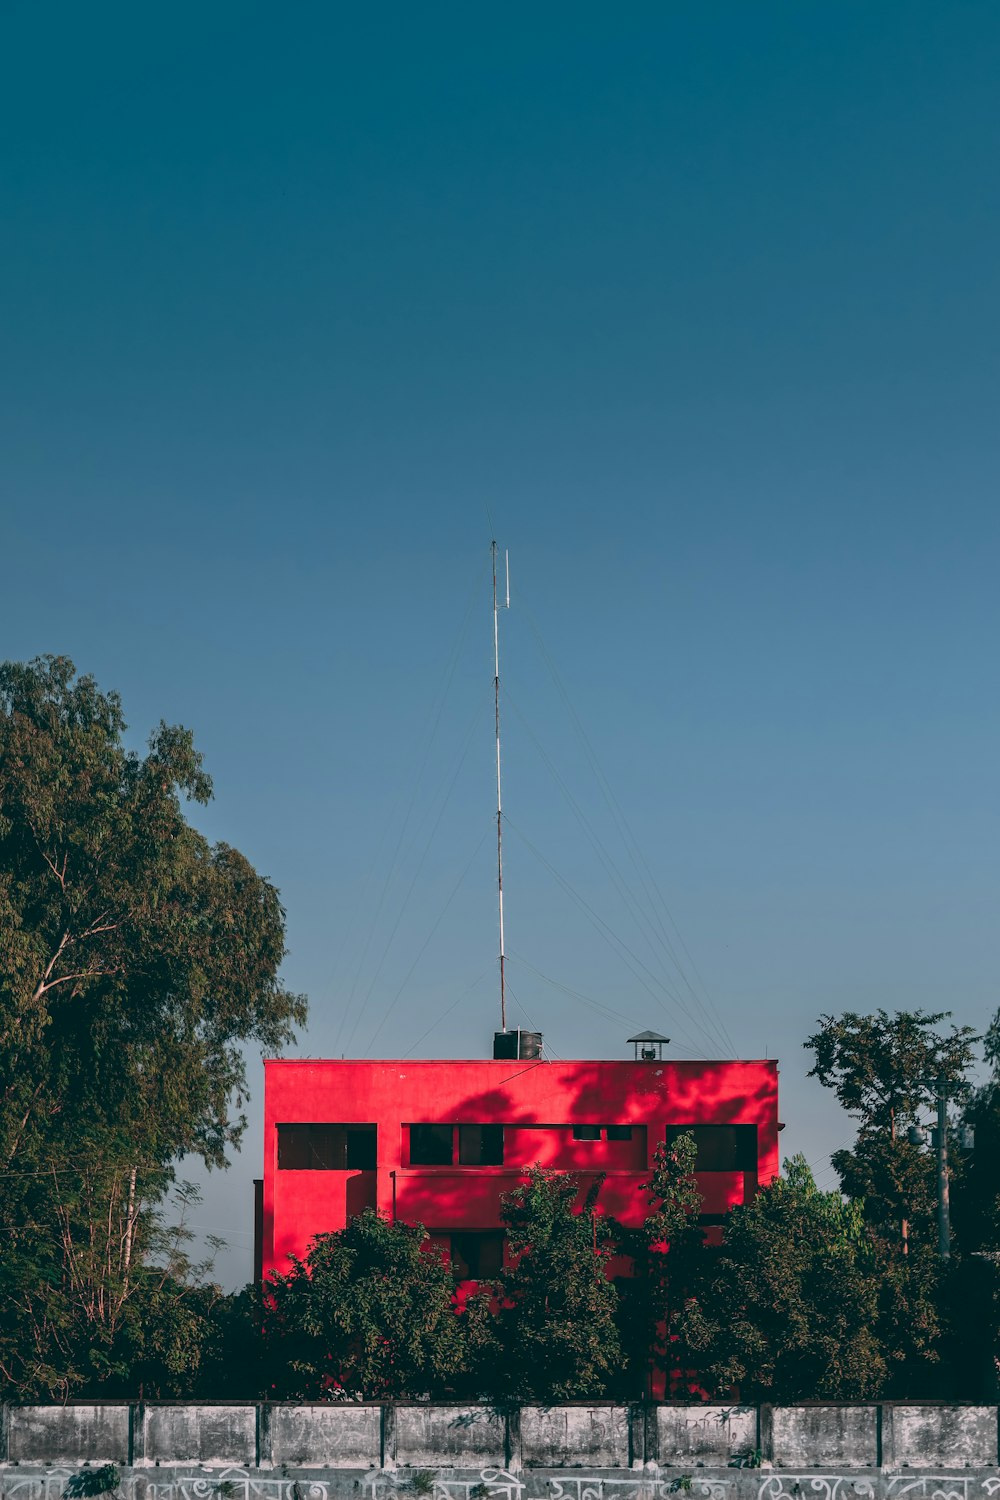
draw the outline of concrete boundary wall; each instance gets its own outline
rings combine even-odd
[[[868,1472],[812,1469],[779,1470],[716,1468],[667,1468],[651,1463],[636,1470],[541,1468],[518,1474],[494,1467],[447,1469],[283,1469],[279,1472],[244,1467],[208,1468],[196,1464],[122,1469],[116,1474],[118,1500],[679,1500],[810,1500],[992,1500],[998,1484],[997,1471],[951,1467],[931,1472],[872,1470]],[[20,1466],[0,1465],[0,1500],[66,1500],[68,1482],[81,1471],[66,1467]]]
[[[58,1406],[14,1405],[0,1406],[0,1468],[116,1464],[134,1471],[194,1464],[206,1472],[223,1469],[379,1472],[504,1472],[515,1475],[569,1469],[609,1473],[662,1467],[682,1471],[842,1471],[855,1476],[851,1496],[868,1496],[861,1475],[908,1469],[929,1474],[955,1470],[996,1473],[1000,1459],[998,1406],[888,1403],[781,1406],[575,1403],[500,1411],[484,1405],[418,1403],[79,1403]],[[991,1484],[977,1500],[1000,1500],[1000,1475]],[[795,1500],[778,1485],[759,1500]],[[595,1500],[568,1492],[555,1500]],[[736,1500],[726,1492],[712,1493],[708,1500]],[[52,1500],[33,1490],[21,1500]],[[304,1500],[290,1492],[277,1500]],[[845,1493],[824,1500],[852,1500]],[[971,1492],[953,1500],[974,1500]],[[471,1500],[462,1492],[450,1500]]]

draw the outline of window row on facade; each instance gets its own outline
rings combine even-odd
[[[634,1143],[640,1148],[644,1166],[646,1127],[620,1124],[554,1125],[451,1124],[415,1122],[404,1126],[405,1160],[410,1167],[496,1167],[505,1165],[505,1131],[555,1132],[570,1133],[573,1143]],[[278,1170],[375,1170],[377,1162],[377,1127],[373,1124],[290,1123],[277,1125]],[[696,1148],[695,1170],[701,1172],[756,1171],[758,1150],[756,1125],[675,1123],[666,1127],[665,1138],[668,1143],[684,1132],[692,1135]]]
[[[489,1280],[499,1276],[506,1261],[506,1234],[501,1230],[475,1230],[449,1231],[431,1228],[428,1232],[432,1246],[449,1261],[458,1280]],[[697,1223],[705,1233],[706,1239],[713,1244],[721,1243],[721,1229],[727,1216],[721,1213],[702,1213],[697,1216]]]

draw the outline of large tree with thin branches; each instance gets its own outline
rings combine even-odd
[[[210,843],[185,818],[182,801],[205,804],[213,790],[189,731],[160,722],[143,755],[128,746],[121,702],[61,657],[45,657],[26,664],[0,665],[0,1232],[7,1295],[0,1302],[0,1378],[9,1391],[72,1390],[99,1379],[154,1249],[155,1209],[185,1152],[218,1166],[243,1130],[244,1042],[278,1051],[306,1012],[303,1000],[287,991],[278,978],[284,950],[284,915],[277,892],[234,847]]]

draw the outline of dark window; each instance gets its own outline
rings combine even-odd
[[[409,1128],[410,1146],[410,1165],[449,1166],[453,1164],[453,1126],[438,1124],[411,1124]]]
[[[376,1125],[304,1124],[278,1124],[278,1170],[325,1170],[374,1169],[376,1162]]]
[[[573,1139],[577,1141],[599,1141],[601,1138],[601,1127],[598,1125],[577,1125],[573,1127]]]
[[[609,1125],[606,1129],[607,1141],[630,1141],[632,1138],[632,1127],[628,1125]]]
[[[377,1163],[377,1128],[373,1125],[346,1126],[346,1164],[348,1169],[365,1170],[375,1170]]]
[[[667,1126],[666,1139],[669,1144],[681,1134],[689,1134],[693,1137],[697,1150],[695,1165],[696,1171],[754,1171],[757,1166],[757,1127],[753,1125],[678,1125]]]
[[[504,1156],[503,1126],[497,1124],[459,1125],[459,1164],[464,1165],[498,1166],[503,1164]]]
[[[475,1279],[488,1279],[498,1276],[502,1268],[504,1234],[498,1231],[481,1232],[460,1232],[451,1235],[451,1255],[454,1272],[458,1280]]]

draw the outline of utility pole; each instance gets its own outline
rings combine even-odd
[[[950,1178],[948,1144],[948,1084],[944,1074],[940,1074],[933,1082],[936,1106],[936,1126],[931,1132],[931,1144],[935,1153],[938,1243],[939,1258],[945,1261],[950,1260]],[[975,1132],[972,1126],[960,1125],[957,1131],[958,1146],[963,1152],[973,1151],[975,1144]],[[915,1123],[908,1130],[907,1137],[912,1145],[923,1145],[926,1141],[926,1131]]]
[[[936,1083],[937,1101],[937,1126],[935,1143],[936,1153],[938,1245],[940,1258],[947,1261],[950,1257],[950,1212],[948,1150],[948,1133],[946,1083],[943,1076],[939,1076]]]

